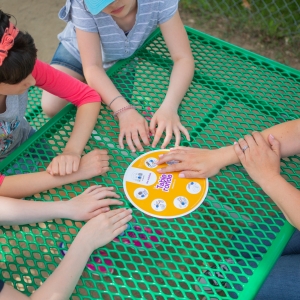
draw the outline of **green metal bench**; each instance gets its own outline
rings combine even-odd
[[[152,249],[143,245],[154,234],[143,232],[147,240],[140,239],[142,247],[113,242],[102,248],[112,261],[114,272],[106,274],[85,269],[71,299],[253,299],[295,229],[282,219],[279,209],[274,204],[250,178],[241,166],[233,165],[221,170],[220,174],[210,179],[210,186],[207,198],[198,210],[184,217],[172,220],[154,219],[134,209],[134,217],[140,226],[163,231],[157,242],[152,242]],[[260,130],[285,121],[299,118],[300,72],[192,29],[186,28],[196,62],[196,69],[193,81],[183,100],[179,110],[183,125],[187,127],[191,135],[191,141],[182,141],[183,146],[203,147],[212,149],[231,144],[243,135],[254,130]],[[20,226],[0,227],[0,258],[1,276],[20,290],[29,293],[38,287],[58,265],[62,257],[59,248],[59,243],[71,244],[83,222],[57,219],[43,223]],[[134,56],[119,62],[110,69],[108,74],[119,89],[147,118],[159,107],[167,90],[172,62],[160,31],[156,30]],[[103,106],[94,130],[86,147],[86,152],[99,147],[109,149],[111,170],[105,175],[57,188],[29,197],[35,201],[57,201],[75,196],[91,185],[101,183],[108,186],[114,186],[123,196],[122,177],[127,167],[138,154],[132,154],[128,149],[122,150],[118,147],[118,123],[107,108]],[[56,152],[62,152],[73,126],[76,110],[71,104],[64,108],[59,114],[49,121],[44,116],[39,105],[40,89],[31,88],[27,118],[38,131],[14,153],[0,164],[0,171],[5,174],[9,170],[17,171],[20,167],[20,158],[33,156],[31,149],[41,147],[34,159],[39,161],[37,168],[44,169],[49,161],[43,159],[45,155],[42,151],[44,140]],[[281,168],[286,179],[300,189],[298,177],[300,169],[298,156],[282,159]],[[92,261],[100,255],[97,250],[92,257]],[[224,278],[217,277],[215,272],[220,272]],[[149,146],[144,151],[153,150]]]

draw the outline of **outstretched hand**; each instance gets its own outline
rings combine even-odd
[[[179,146],[181,139],[181,133],[183,133],[188,141],[190,141],[190,137],[187,129],[181,124],[180,119],[177,113],[178,112],[171,109],[165,109],[161,107],[154,114],[151,120],[150,125],[150,129],[151,133],[154,137],[152,147],[156,147],[156,146],[160,139],[164,131],[167,132],[165,138],[161,147],[163,149],[169,144],[172,138],[174,133],[175,139],[175,146]]]
[[[124,145],[123,141],[125,136],[125,138],[128,146],[132,152],[136,152],[136,147],[139,151],[143,151],[143,147],[140,141],[140,139],[142,140],[144,145],[149,146],[149,131],[148,124],[144,117],[139,114],[136,110],[130,109],[131,110],[126,110],[118,114],[119,124],[120,127],[119,142],[121,149],[124,149]]]
[[[166,163],[172,162],[172,164],[158,170],[158,172],[163,173],[178,171],[180,172],[179,177],[184,178],[205,178],[213,176],[219,172],[224,165],[222,153],[220,153],[220,149],[212,150],[194,148],[184,147],[177,147],[172,149],[166,154],[161,155],[159,161],[156,163],[159,165]]]
[[[86,221],[102,213],[106,212],[110,210],[109,205],[121,205],[124,203],[116,199],[121,197],[115,193],[113,187],[104,187],[95,185],[86,189],[83,193],[78,196],[73,198],[67,202],[67,206],[66,213],[68,218],[75,220],[82,220]]]
[[[112,210],[101,214],[87,222],[80,231],[77,238],[81,239],[81,242],[85,243],[89,247],[91,247],[91,251],[105,245],[126,230],[127,224],[132,218],[132,209],[119,208],[121,209]]]

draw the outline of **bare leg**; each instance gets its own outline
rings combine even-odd
[[[65,107],[68,103],[67,101],[56,96],[46,91],[43,91],[42,97],[41,101],[43,110],[47,116],[52,117],[58,113],[61,109]],[[84,77],[79,74],[76,72],[66,67],[59,65],[55,65],[55,63],[52,67],[70,75],[75,78],[81,80],[79,81],[84,81]]]

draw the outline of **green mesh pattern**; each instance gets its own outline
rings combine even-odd
[[[85,269],[71,299],[252,299],[259,288],[293,232],[293,228],[285,222],[276,206],[249,177],[241,166],[234,165],[221,170],[220,174],[210,179],[210,186],[207,198],[198,210],[184,217],[172,220],[163,220],[150,217],[133,208],[135,219],[141,230],[133,226],[119,243],[113,242],[95,252],[90,259],[95,268],[113,269],[113,274]],[[196,63],[196,72],[192,83],[179,109],[183,125],[189,129],[192,138],[190,142],[184,140],[182,145],[212,149],[231,144],[241,136],[253,130],[260,130],[287,120],[299,118],[300,73],[292,69],[191,29],[187,28]],[[1,276],[20,290],[29,293],[38,287],[58,265],[62,257],[58,247],[61,242],[70,245],[83,223],[67,220],[56,219],[43,223],[22,226],[0,227],[0,240]],[[157,29],[134,56],[118,63],[109,71],[109,75],[120,91],[148,118],[157,110],[163,100],[168,84],[172,63],[161,33]],[[38,89],[31,90],[29,118],[32,124],[41,129],[27,142],[23,145],[21,150],[1,163],[2,172],[8,174],[12,172],[35,171],[44,169],[55,154],[62,151],[72,130],[76,109],[70,105],[43,127],[44,121],[37,104],[40,95]],[[118,124],[105,106],[101,111],[96,126],[86,147],[86,152],[99,147],[109,149],[111,170],[105,175],[57,188],[32,196],[33,201],[58,201],[76,196],[90,185],[100,183],[107,186],[114,186],[119,193],[123,195],[122,180],[126,167],[141,153],[133,154],[127,149],[121,150],[118,146]],[[299,188],[299,156],[283,159],[281,165],[285,178]],[[146,146],[145,151],[153,150]],[[129,207],[129,201],[123,199]]]
[[[38,130],[39,129],[49,121],[49,118],[44,114],[42,109],[41,106],[41,99],[42,91],[36,87],[32,87],[29,89],[28,96],[29,100],[25,116],[28,121],[34,129]]]

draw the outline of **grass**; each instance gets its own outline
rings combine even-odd
[[[300,53],[300,4],[299,0],[221,0],[181,0],[179,6],[181,16],[185,18],[185,23],[199,30],[227,41],[264,56],[280,62],[300,70],[300,65],[299,61]],[[243,6],[243,3],[249,3],[248,7]]]
[[[209,16],[222,16],[229,19],[233,26],[245,26],[251,28],[255,31],[259,31],[270,37],[276,38],[280,38],[288,36],[300,36],[300,5],[298,0],[265,0],[261,1],[249,0],[181,0],[180,3],[182,8],[187,9],[202,17]]]

